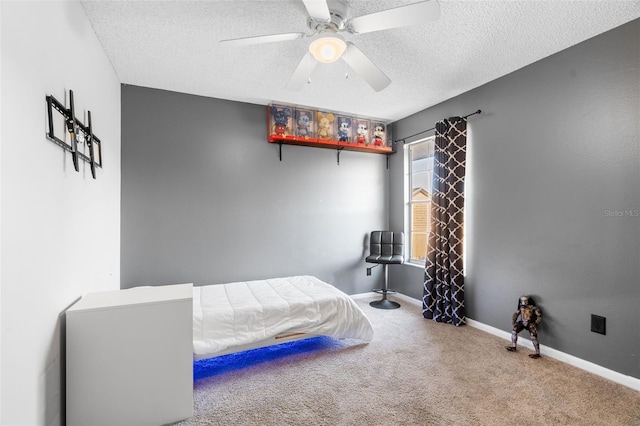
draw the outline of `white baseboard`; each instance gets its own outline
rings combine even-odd
[[[409,296],[399,293],[398,293],[393,296],[396,297],[396,298],[415,305],[421,307],[422,307],[422,300],[419,300]]]
[[[544,355],[558,360],[581,369],[613,381],[638,391],[640,391],[640,379],[625,375],[593,363],[555,349],[540,344],[540,353]],[[511,340],[511,332],[504,331],[477,321],[467,318],[466,323],[470,326],[481,330],[502,338],[510,342]],[[523,345],[529,349],[533,350],[533,343],[529,340],[519,335],[518,340],[518,344]]]
[[[354,300],[376,296],[376,293],[372,292],[368,292],[366,293],[361,293],[348,296]]]
[[[625,375],[593,363],[540,344],[540,354],[553,358],[591,373],[623,385],[635,390],[640,391],[640,379]],[[511,333],[466,317],[466,322],[469,326],[491,334],[511,342]],[[422,301],[403,294],[397,293],[391,297],[422,307]],[[533,350],[533,344],[529,339],[519,336],[518,340],[518,344],[523,345],[528,348]],[[377,293],[370,292],[350,296],[354,299],[369,297]]]
[[[400,301],[404,301],[418,306],[422,306],[422,301],[400,293],[396,293],[394,294],[389,294],[389,297],[395,299],[399,299]],[[348,296],[355,300],[364,298],[375,297],[381,297],[380,293],[370,292],[365,293],[361,293]]]

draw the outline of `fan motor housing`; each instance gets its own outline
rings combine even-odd
[[[339,0],[327,0],[327,4],[330,12],[330,22],[319,21],[309,17],[308,24],[309,28],[315,32],[337,32],[342,30],[345,28],[345,24],[347,20],[347,5],[343,2]]]

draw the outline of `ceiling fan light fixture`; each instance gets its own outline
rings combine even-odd
[[[339,59],[345,51],[347,46],[344,40],[340,37],[336,35],[332,35],[328,36],[323,36],[316,39],[309,45],[309,51],[317,61],[324,63],[332,63]]]

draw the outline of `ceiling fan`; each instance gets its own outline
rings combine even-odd
[[[304,84],[310,82],[310,75],[318,62],[329,63],[342,59],[349,67],[363,78],[376,92],[387,87],[392,82],[359,48],[339,35],[342,32],[359,34],[418,24],[439,19],[440,7],[437,0],[427,0],[349,19],[347,6],[342,0],[302,0],[309,16],[307,24],[312,33],[299,32],[276,34],[222,40],[219,42],[229,46],[242,46],[309,38],[313,38],[306,53],[294,71],[286,87],[292,90],[300,90]]]

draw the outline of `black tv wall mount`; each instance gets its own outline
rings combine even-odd
[[[79,159],[89,163],[92,176],[96,180],[96,167],[103,167],[101,140],[92,132],[92,118],[90,110],[87,113],[87,119],[88,125],[85,126],[75,115],[73,91],[69,89],[69,108],[67,108],[59,101],[51,95],[46,96],[48,111],[48,129],[47,138],[61,147],[65,150],[71,152],[74,167],[76,171],[79,171]],[[85,143],[88,151],[88,155],[78,151],[78,144]],[[61,116],[57,119],[63,124],[56,127],[53,122],[57,122],[53,115],[55,110]],[[65,135],[68,131],[70,138],[70,143],[65,142]],[[59,120],[63,119],[63,123]]]

